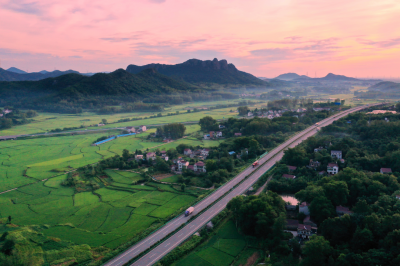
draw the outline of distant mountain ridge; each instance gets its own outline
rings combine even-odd
[[[176,80],[158,73],[153,69],[147,69],[137,74],[132,74],[122,69],[119,69],[109,74],[99,73],[92,76],[86,76],[74,73],[68,74],[53,78],[48,78],[43,80],[33,81],[0,82],[0,94],[7,94],[38,93],[42,96],[47,95],[53,99],[61,100],[68,98],[74,98],[98,96],[121,96],[128,95],[145,97],[156,96],[164,94],[193,92],[203,90],[193,85],[182,81]]]
[[[174,65],[158,64],[150,64],[142,66],[133,65],[129,65],[126,70],[131,73],[135,74],[146,69],[154,69],[161,74],[187,82],[196,84],[197,83],[212,83],[221,84],[244,85],[269,86],[269,83],[259,79],[248,73],[238,70],[233,64],[229,63],[225,60],[220,60],[216,59],[201,61],[203,60],[193,59],[187,60],[186,62]]]
[[[6,70],[7,71],[8,71],[20,74],[26,74],[28,73],[24,71],[14,67],[11,67]]]
[[[71,70],[63,71],[56,70],[52,72],[48,72],[44,74],[39,72],[29,73],[27,73],[23,74],[10,71],[0,68],[0,81],[36,81],[48,78],[57,77],[62,75],[74,73],[76,74],[80,74],[79,72]]]
[[[371,86],[368,89],[368,91],[372,91],[389,92],[395,92],[400,94],[400,83],[397,83],[389,81],[384,81]]]
[[[275,79],[278,79],[288,81],[300,78],[309,78],[308,76],[302,75],[301,76],[296,73],[284,73],[286,74],[282,74],[276,77]]]

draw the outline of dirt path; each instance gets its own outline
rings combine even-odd
[[[271,175],[263,186],[262,186],[256,191],[255,195],[259,195],[264,189],[268,183],[272,178],[274,176]]]

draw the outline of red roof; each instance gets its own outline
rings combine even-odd
[[[287,220],[287,225],[290,226],[296,226],[297,227],[299,223],[298,220],[287,219],[286,222]]]
[[[330,163],[329,162],[328,167],[337,167],[339,166],[335,163]]]
[[[380,169],[382,173],[392,173],[392,172],[391,168],[382,168]]]
[[[297,168],[296,166],[288,166],[289,170],[295,171]]]
[[[205,165],[204,162],[200,161],[195,164],[197,166],[201,166],[201,167]]]
[[[187,165],[187,169],[194,170],[194,166],[193,165],[189,165],[188,167]]]
[[[297,176],[287,174],[283,174],[282,177],[290,179],[295,179],[296,177]]]
[[[190,151],[190,149],[186,148],[188,149],[184,149],[184,151]]]
[[[304,230],[311,231],[311,226],[309,225],[299,224],[298,226],[298,230]]]
[[[235,133],[235,136],[241,136],[243,134],[241,133]]]
[[[163,154],[167,152],[165,151],[161,151],[162,152],[159,152]]]

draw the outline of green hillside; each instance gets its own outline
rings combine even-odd
[[[139,73],[139,72],[150,68],[155,69],[160,73],[175,78],[183,80],[187,82],[196,84],[213,83],[227,85],[247,85],[267,87],[271,86],[268,82],[261,80],[250,74],[239,70],[232,64],[228,64],[226,60],[222,60],[218,61],[217,59],[204,61],[196,59],[191,59],[183,63],[174,65],[156,64],[151,64],[142,66],[130,65],[127,67],[127,71],[131,73]]]

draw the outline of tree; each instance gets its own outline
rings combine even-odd
[[[215,160],[207,160],[206,162],[206,166],[207,172],[211,172],[217,170],[218,168],[218,166]]]
[[[332,248],[327,240],[322,236],[313,235],[310,239],[305,245],[305,246],[302,252],[303,252],[304,257],[302,261],[301,262],[301,266],[316,266],[316,265],[320,266],[327,265],[328,259],[332,252]]]
[[[0,119],[0,128],[7,129],[12,127],[13,126],[13,122],[12,119],[8,118],[2,118],[4,119]]]
[[[334,207],[329,199],[324,196],[318,196],[312,200],[309,207],[310,215],[315,218],[315,220],[318,224],[322,223],[325,219],[330,218],[335,216],[335,211]]]
[[[168,163],[164,160],[159,157],[157,157],[156,160],[155,168],[159,171],[166,172],[170,170]]]
[[[8,216],[8,223],[11,223],[12,219],[12,217],[10,216]]]
[[[185,184],[184,184],[181,185],[181,189],[184,193],[186,186]]]
[[[107,124],[107,119],[104,119],[103,117],[102,122],[103,124]]]
[[[128,150],[126,149],[124,149],[123,152],[122,156],[125,161],[127,161],[129,159],[130,155]]]
[[[310,185],[306,187],[307,188],[296,193],[295,196],[300,202],[312,202],[315,198],[323,196],[324,198],[325,194],[323,188],[318,186]]]
[[[362,229],[359,227],[358,226],[353,236],[353,238],[351,242],[354,249],[362,251],[366,251],[371,248],[372,248],[374,242],[374,238],[372,232],[368,229],[366,228]]]
[[[332,203],[335,206],[343,205],[347,203],[347,198],[349,194],[349,191],[347,185],[344,181],[330,181],[329,183],[325,183],[323,186],[324,191],[326,196]]]
[[[218,130],[218,126],[217,121],[210,116],[206,116],[199,120],[199,124],[201,128],[202,131],[209,131]]]
[[[288,165],[298,166],[302,166],[308,163],[309,159],[305,150],[305,149],[302,148],[298,146],[294,148],[288,148],[288,149],[284,151],[284,155],[282,159],[282,162]]]
[[[249,108],[246,106],[241,106],[237,108],[237,109],[239,113],[239,115],[243,116],[248,114]]]

